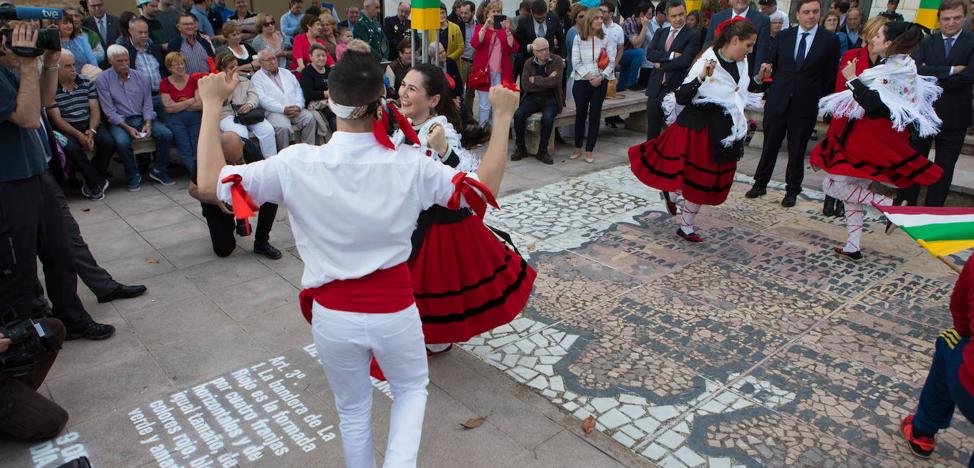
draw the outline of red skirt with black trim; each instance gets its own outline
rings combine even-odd
[[[707,205],[719,205],[725,201],[733,183],[736,169],[736,161],[719,164],[714,161],[708,129],[695,130],[684,127],[678,124],[671,124],[659,137],[628,149],[631,170],[640,181],[649,186],[665,192],[681,192],[684,199],[696,204]]]
[[[901,188],[905,188],[914,184],[931,185],[941,177],[942,169],[926,157],[916,152],[909,142],[909,134],[908,130],[898,131],[893,128],[889,119],[864,117],[853,122],[851,130],[846,133],[847,119],[833,119],[830,123],[826,136],[814,149],[811,155],[810,163],[832,174],[875,180]]]
[[[512,321],[526,306],[537,274],[514,249],[499,240],[484,224],[480,218],[466,209],[452,210],[436,206],[421,215],[414,238],[414,253],[407,263],[410,269],[416,304],[419,310],[426,343],[443,343],[464,342],[475,336]]]

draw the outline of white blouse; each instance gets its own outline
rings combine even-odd
[[[596,35],[588,39],[583,40],[579,34],[575,39],[572,49],[572,55],[571,59],[572,67],[572,78],[575,80],[583,80],[588,75],[596,75],[601,74],[604,79],[612,80],[613,76],[617,46],[607,37],[601,38]],[[608,66],[603,70],[599,70],[597,63],[601,50],[605,49],[608,57]]]
[[[321,146],[293,145],[281,151],[276,157],[241,166],[225,166],[220,175],[220,181],[232,173],[242,176],[242,185],[257,204],[272,202],[286,205],[297,248],[304,263],[302,287],[311,288],[339,279],[354,279],[406,262],[412,249],[411,237],[420,212],[435,204],[446,205],[454,190],[452,179],[458,172],[412,146],[401,146],[394,150],[380,146],[371,133],[335,132],[328,144]],[[217,194],[226,204],[231,202],[231,184],[218,184]]]
[[[418,127],[413,126],[423,147],[428,147],[428,135],[433,124],[439,124],[444,128],[447,146],[456,154],[460,161],[456,169],[460,171],[469,172],[474,172],[478,169],[480,161],[476,155],[462,147],[461,141],[461,137],[444,116],[437,115],[428,119]],[[398,146],[405,142],[405,136],[402,131],[397,129],[392,138],[393,143]],[[445,155],[437,155],[438,159],[443,163]]]

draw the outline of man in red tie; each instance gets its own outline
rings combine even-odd
[[[646,91],[647,99],[647,113],[648,117],[647,136],[650,139],[656,138],[661,132],[664,118],[662,107],[662,101],[665,96],[676,89],[684,80],[701,45],[701,36],[697,31],[684,27],[686,23],[686,5],[680,0],[669,0],[666,5],[667,20],[671,26],[660,29],[654,36],[652,44],[647,51],[647,58],[653,65]]]

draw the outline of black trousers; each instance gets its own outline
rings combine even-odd
[[[111,159],[115,151],[115,142],[107,128],[101,124],[94,137],[95,147],[94,156],[89,160],[83,148],[78,140],[71,136],[66,134],[67,144],[64,150],[66,156],[72,168],[78,171],[84,180],[85,184],[92,188],[101,187],[108,175],[108,169]],[[76,129],[83,132],[87,129],[87,125],[81,124],[70,124]]]
[[[553,93],[547,95],[536,93],[524,94],[514,117],[514,128],[517,148],[526,149],[525,136],[527,120],[533,114],[541,112],[541,128],[538,152],[546,151],[553,130],[555,118],[558,112],[558,104]]]
[[[52,303],[53,314],[68,328],[82,326],[92,321],[77,295],[77,275],[74,259],[65,229],[62,216],[54,194],[42,179],[52,175],[44,174],[21,180],[9,182],[0,182],[0,303],[6,307],[22,308],[29,311],[33,306],[37,282],[36,258],[41,258],[48,296]]]
[[[68,414],[62,407],[46,398],[37,392],[47,375],[59,352],[40,349],[35,355],[36,362],[30,373],[21,377],[0,377],[0,422],[0,439],[19,441],[38,441],[50,439],[60,434],[68,420]],[[43,318],[35,321],[41,322],[46,330],[54,335],[52,339],[55,349],[59,349],[66,333],[64,325],[55,318]]]
[[[663,96],[652,96],[647,98],[647,140],[653,139],[659,136],[662,131],[665,117],[662,105]]]
[[[217,206],[201,202],[202,213],[207,223],[214,252],[218,257],[225,257],[230,255],[236,247],[235,231],[236,221],[233,215],[225,213]],[[266,203],[260,206],[256,228],[254,234],[256,242],[267,241],[279,206],[273,203]]]
[[[779,114],[766,112],[763,119],[764,141],[761,157],[754,176],[754,186],[766,187],[773,173],[780,148],[787,134],[788,162],[786,172],[786,194],[796,195],[802,191],[802,183],[804,175],[804,165],[807,146],[816,122],[816,114],[804,115],[804,109],[797,109],[793,106],[789,105],[785,113]]]
[[[963,147],[966,129],[942,129],[935,137],[926,139],[912,138],[910,143],[918,153],[928,156],[932,146],[936,146],[935,163],[943,169],[943,176],[928,188],[924,206],[943,207],[950,188],[956,163]],[[905,200],[912,206],[917,206],[921,186],[915,185],[908,188],[899,190],[897,195],[898,199]]]
[[[73,255],[78,276],[97,297],[103,297],[114,291],[120,284],[105,270],[99,266],[81,234],[79,226],[73,216],[64,193],[54,178],[49,172],[42,177],[43,184],[51,190],[59,208],[64,227],[70,240],[70,248]]]
[[[593,151],[598,138],[601,121],[601,111],[606,96],[608,83],[604,78],[599,87],[594,87],[586,80],[578,80],[573,84],[572,93],[576,103],[576,113],[574,129],[575,148],[581,148],[584,140],[586,151]],[[586,117],[588,121],[587,129],[588,131],[586,140]]]

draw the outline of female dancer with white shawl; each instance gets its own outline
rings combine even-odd
[[[915,62],[910,55],[922,39],[922,28],[914,23],[890,22],[869,39],[871,50],[884,58],[883,62],[856,75],[856,58],[848,63],[842,71],[848,89],[822,98],[819,104],[820,111],[833,116],[831,125],[845,128],[829,128],[828,137],[813,150],[810,162],[829,173],[822,183],[825,194],[845,202],[845,215],[848,235],[846,245],[834,249],[836,253],[853,260],[862,260],[860,241],[866,204],[891,205],[893,200],[868,189],[873,180],[903,188],[912,184],[929,185],[941,178],[941,168],[913,149],[909,144],[910,124],[921,137],[930,137],[938,133],[941,122],[932,106],[942,92],[934,77],[918,75]]]
[[[536,273],[516,251],[500,242],[485,226],[481,219],[484,213],[457,206],[434,206],[420,213],[412,239],[413,248],[408,262],[428,352],[434,354],[447,351],[454,342],[462,342],[513,320],[525,307],[532,288]],[[430,64],[421,64],[414,67],[404,76],[399,91],[401,111],[409,120],[419,144],[426,149],[426,154],[446,165],[465,172],[476,172],[480,162],[475,155],[463,148],[455,126],[461,126],[459,112],[453,100],[447,76],[442,69]],[[391,139],[397,146],[414,137],[407,138],[404,128],[399,128]],[[373,376],[380,377],[373,368]]]
[[[640,181],[663,192],[663,198],[671,215],[677,215],[678,194],[684,198],[681,223],[676,235],[690,242],[704,242],[694,230],[694,219],[701,205],[719,205],[725,201],[733,182],[737,161],[741,157],[748,126],[744,108],[760,108],[761,95],[749,92],[752,81],[748,75],[747,54],[753,49],[757,35],[752,22],[735,18],[718,25],[713,46],[706,48],[691,68],[682,85],[664,99],[663,107],[667,112],[669,126],[659,137],[628,149],[631,169]],[[770,73],[769,65],[762,65],[761,74]]]

